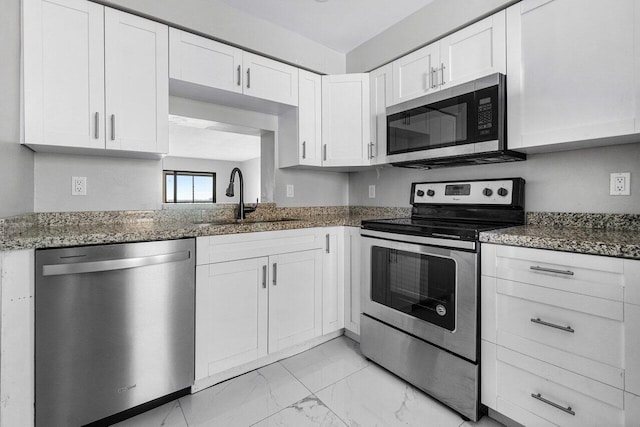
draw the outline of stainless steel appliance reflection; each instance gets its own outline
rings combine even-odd
[[[194,377],[194,347],[195,247],[193,239],[183,240],[43,250],[36,251],[36,346],[35,350],[36,386],[36,426],[78,426],[93,422],[190,386]]]

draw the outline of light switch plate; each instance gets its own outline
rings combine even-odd
[[[72,176],[71,182],[72,186],[71,192],[72,196],[87,196],[87,177],[82,177]]]

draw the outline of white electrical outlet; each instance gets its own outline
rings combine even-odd
[[[79,177],[73,176],[71,180],[72,187],[71,192],[72,195],[85,196],[87,195],[87,177]]]
[[[369,185],[369,191],[368,189],[369,194],[369,198],[375,198],[375,185]]]
[[[294,185],[290,184],[289,183],[286,187],[286,196],[289,197],[294,197]]]
[[[629,171],[624,173],[610,173],[610,195],[630,195],[630,175]]]

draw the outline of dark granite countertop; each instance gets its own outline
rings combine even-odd
[[[227,206],[218,210],[198,210],[116,212],[84,212],[32,214],[0,220],[0,251],[27,249],[34,249],[176,239],[230,234],[339,226],[354,226],[359,227],[362,220],[368,218],[391,217],[409,215],[410,208],[379,208],[337,207],[277,208],[273,205],[261,206],[256,215],[252,215],[243,221],[234,221],[233,216],[233,206]]]
[[[539,213],[527,213],[527,225],[484,232],[480,234],[480,242],[524,247],[596,255],[636,259],[640,259],[640,215],[595,214]]]

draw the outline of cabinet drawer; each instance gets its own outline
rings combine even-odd
[[[247,233],[202,237],[196,239],[196,264],[199,265],[243,259],[253,258],[283,253],[295,252],[323,248],[325,243],[325,233],[314,229],[307,229],[261,232]]]
[[[498,279],[497,284],[497,331],[519,336],[558,349],[619,368],[623,367],[624,342],[623,311],[623,303],[600,299],[583,295],[577,295],[567,292]]]
[[[545,250],[500,246],[496,248],[496,277],[530,284],[618,301],[623,301],[624,272],[622,259]]]
[[[502,411],[503,407],[508,409],[510,404],[525,410],[555,425],[570,426],[594,426],[623,425],[624,415],[624,396],[622,391],[510,350],[498,346],[497,355],[497,377],[498,411]]]

